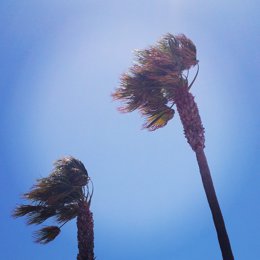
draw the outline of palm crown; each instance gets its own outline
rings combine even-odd
[[[48,226],[41,229],[35,233],[35,241],[44,244],[49,242],[56,238],[60,231],[61,226],[62,226],[69,221],[78,216],[80,203],[85,201],[90,205],[91,195],[88,187],[89,179],[88,174],[82,162],[72,157],[65,157],[54,162],[54,169],[48,177],[37,180],[37,182],[28,193],[25,193],[23,197],[31,202],[30,204],[25,204],[17,206],[13,213],[13,217],[18,217],[27,216],[27,224],[40,224],[52,217],[60,226]]]
[[[183,35],[174,36],[168,33],[158,41],[156,45],[144,50],[136,50],[136,63],[130,68],[129,72],[122,74],[120,87],[113,93],[113,98],[117,100],[123,100],[124,106],[118,109],[123,112],[130,112],[137,109],[147,118],[143,128],[148,128],[148,130],[153,130],[165,126],[169,120],[173,118],[174,114],[173,104],[176,102],[176,92],[180,87],[187,86],[188,82],[185,72],[198,63],[196,56],[196,48],[192,41],[187,38]]]

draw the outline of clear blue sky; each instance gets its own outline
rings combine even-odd
[[[219,260],[221,256],[212,220],[205,196],[194,154],[186,142],[178,115],[164,128],[151,133],[141,129],[142,119],[137,112],[125,115],[118,113],[119,103],[113,102],[110,95],[119,83],[119,76],[131,66],[134,49],[147,47],[167,32],[174,34],[183,33],[197,45],[200,73],[192,89],[197,101],[206,131],[206,152],[236,260],[260,260],[260,208],[259,199],[260,169],[259,165],[260,143],[260,94],[259,85],[260,57],[259,50],[260,42],[259,1],[238,1],[137,0],[133,1],[55,0],[1,0],[0,5],[0,127],[1,217],[0,225],[1,235],[0,259],[11,260],[76,259],[77,249],[75,221],[63,227],[61,235],[53,242],[45,246],[33,243],[32,233],[38,227],[26,227],[24,219],[13,220],[10,216],[12,210],[20,201],[20,195],[28,190],[38,178],[48,175],[52,168],[53,161],[64,155],[72,155],[83,161],[95,185],[95,190],[92,206],[95,222],[95,253],[98,260]]]

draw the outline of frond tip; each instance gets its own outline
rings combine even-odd
[[[35,242],[38,243],[42,244],[46,244],[54,240],[60,233],[60,228],[56,226],[48,226],[39,230],[34,233],[35,238]]]

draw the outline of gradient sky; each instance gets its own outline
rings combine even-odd
[[[164,128],[153,132],[141,130],[143,120],[138,113],[120,114],[116,109],[121,103],[112,102],[111,94],[118,85],[120,75],[132,65],[133,50],[147,47],[168,32],[174,34],[183,33],[197,45],[200,73],[192,89],[199,107],[206,134],[206,152],[236,260],[260,260],[260,218],[259,191],[260,177],[259,156],[260,152],[259,81],[260,60],[259,49],[260,43],[259,2],[255,0],[206,1],[136,0],[131,1],[65,0],[0,0],[0,132],[1,212],[0,216],[1,244],[0,259],[11,260],[76,259],[77,249],[75,220],[64,226],[61,235],[53,242],[45,246],[33,243],[32,233],[38,227],[26,227],[24,218],[14,220],[10,217],[12,209],[21,201],[20,196],[32,186],[36,179],[46,176],[50,173],[54,161],[64,155],[71,155],[83,161],[94,183],[95,189],[92,205],[95,222],[95,253],[98,260],[219,260],[221,256],[211,216],[200,178],[195,156],[186,142],[178,115]]]

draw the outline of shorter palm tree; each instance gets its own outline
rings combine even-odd
[[[94,242],[93,219],[92,213],[90,209],[91,200],[93,192],[93,186],[88,175],[87,171],[82,162],[70,156],[57,160],[54,164],[54,168],[50,175],[46,178],[38,179],[36,183],[29,192],[22,195],[25,199],[30,201],[30,204],[23,204],[16,207],[12,215],[16,218],[18,217],[27,216],[27,225],[40,224],[52,217],[57,224],[57,225],[46,226],[35,232],[35,242],[42,244],[45,244],[53,240],[60,234],[62,225],[63,226],[72,219],[77,218],[77,228],[78,248],[79,250],[77,260],[91,260],[95,259],[94,254]],[[90,182],[92,189],[88,188]]]

